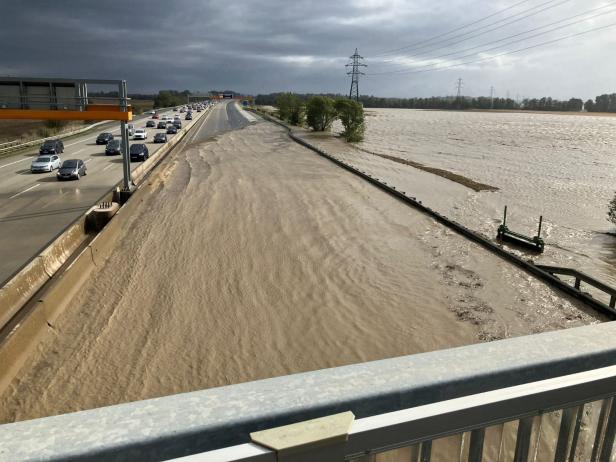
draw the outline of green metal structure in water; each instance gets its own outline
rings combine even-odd
[[[506,226],[507,212],[507,205],[504,209],[503,223],[498,227],[497,234],[497,239],[503,241],[509,242],[529,248],[542,253],[544,249],[544,242],[540,235],[541,235],[542,221],[542,216],[539,217],[539,222],[537,235],[532,237],[512,231]]]

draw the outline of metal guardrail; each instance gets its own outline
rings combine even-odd
[[[16,141],[0,144],[0,154],[1,154],[15,150],[20,149],[39,144],[42,144],[44,141],[52,139],[62,138],[83,133],[90,130],[96,126],[108,123],[108,121],[101,121],[79,129],[68,132],[60,133],[54,135],[49,137],[28,141],[22,143],[18,141]],[[5,144],[9,144],[9,146],[4,146]]]
[[[613,377],[616,364],[616,323],[605,323],[596,325],[377,361],[280,377],[10,424],[0,426],[0,460],[30,460],[44,457],[48,460],[166,460],[249,443],[251,433],[351,410],[362,426],[352,425],[347,444],[349,457],[432,440],[451,433],[476,429],[510,419],[521,419],[524,443],[530,425],[531,438],[537,431],[537,421],[533,427],[529,418],[560,406],[571,407],[616,393],[616,386]],[[594,414],[603,421],[600,434],[603,447],[610,446],[610,430],[616,422],[610,403],[606,401]],[[573,411],[566,411],[567,419],[554,422],[557,432],[563,421],[568,427]],[[269,451],[258,446],[259,458]],[[594,438],[585,440],[596,449]],[[393,425],[399,417],[399,434]],[[226,460],[207,457],[193,460]],[[572,427],[571,438],[577,427],[575,419]],[[423,444],[425,456],[429,444]]]

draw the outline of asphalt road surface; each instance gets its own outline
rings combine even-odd
[[[56,172],[32,174],[29,169],[32,159],[38,155],[38,147],[34,147],[26,153],[0,159],[0,284],[8,279],[36,255],[67,226],[92,206],[122,178],[122,161],[120,156],[106,156],[104,152],[105,146],[95,144],[97,132],[67,140],[61,159],[80,158],[86,162],[88,175],[77,181],[57,181]],[[228,130],[241,127],[249,122],[238,111],[236,104],[216,104],[198,133],[192,135],[191,142],[199,142]],[[148,128],[148,139],[146,143],[151,154],[163,145],[153,143],[154,134],[160,130]],[[145,127],[147,116],[133,120],[136,128]],[[99,131],[110,131],[119,137],[119,123]],[[160,113],[171,115],[173,111]],[[200,118],[191,123],[199,123]],[[133,169],[138,164],[131,163]]]

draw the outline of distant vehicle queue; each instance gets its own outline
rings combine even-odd
[[[86,161],[82,159],[71,159],[63,161],[59,157],[64,151],[64,145],[61,139],[48,139],[42,144],[39,150],[39,156],[32,161],[30,169],[31,173],[52,172],[57,169],[57,180],[74,179],[78,180],[83,176],[87,175]],[[148,137],[147,127],[165,131],[156,133],[153,140],[154,143],[166,143],[168,139],[167,135],[177,134],[178,130],[182,128],[182,122],[179,116],[172,117],[167,115],[161,115],[156,111],[150,111],[151,119],[147,120],[144,128],[136,128],[134,124],[127,124],[129,135],[135,140],[147,141]],[[111,132],[103,132],[98,135],[95,141],[96,145],[105,145],[105,155],[122,155],[122,144],[120,139],[115,138]],[[134,143],[129,146],[129,153],[131,161],[146,161],[149,157],[149,151],[145,143]],[[189,121],[193,119],[192,111],[202,112],[210,103],[188,105],[174,108],[174,112],[186,113],[184,119]],[[154,121],[160,119],[158,123]]]

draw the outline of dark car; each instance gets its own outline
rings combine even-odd
[[[146,123],[146,127],[149,127],[154,128],[156,126],[156,122],[153,120],[148,120]]]
[[[157,129],[166,129],[167,125],[166,121],[160,121],[159,123],[158,121]]]
[[[114,138],[113,134],[109,133],[105,132],[107,133],[103,133],[99,134],[96,140],[96,144],[98,145],[102,144],[106,144],[110,141],[114,139]]]
[[[156,133],[154,137],[154,143],[163,143],[167,142],[167,137],[165,133],[159,132],[160,133]]]
[[[179,120],[174,120],[173,125],[176,129],[181,129],[182,127],[181,121]]]
[[[132,144],[130,147],[130,161],[136,161],[140,160],[143,161],[149,158],[149,152],[147,146],[144,144],[138,143],[140,144]]]
[[[172,125],[170,125],[167,129],[167,134],[177,134],[178,130],[176,126]]]
[[[43,155],[46,154],[59,154],[63,153],[64,148],[62,140],[57,139],[50,139],[52,140],[47,140],[40,146],[39,153]]]
[[[108,155],[118,155],[122,154],[122,152],[121,141],[117,139],[113,139],[107,143],[105,150],[105,154]]]
[[[63,162],[58,170],[57,175],[57,180],[74,179],[79,180],[82,175],[84,176],[87,175],[87,169],[86,165],[84,161],[80,159],[70,159]]]
[[[192,118],[192,112],[191,114],[190,112],[186,114],[185,119],[186,120],[192,120],[193,116]]]

